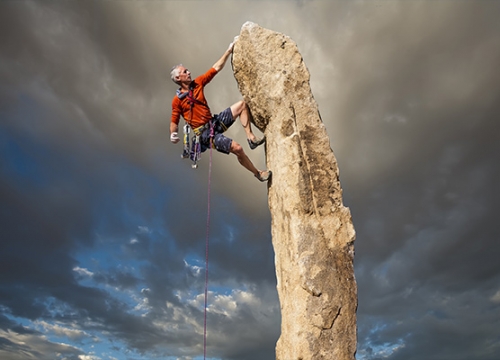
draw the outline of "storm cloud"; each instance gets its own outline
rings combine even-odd
[[[182,149],[169,143],[170,104],[176,88],[169,76],[171,66],[182,62],[196,76],[207,70],[222,54],[247,20],[287,35],[295,41],[311,74],[311,86],[340,168],[345,203],[351,210],[357,234],[355,268],[359,291],[357,359],[364,360],[390,359],[491,360],[500,358],[500,233],[497,217],[500,212],[499,176],[500,62],[500,2],[488,1],[100,1],[6,1],[0,2],[0,343],[0,357],[5,360],[36,359],[195,359],[203,355],[204,282],[208,153],[196,171],[180,156]],[[280,323],[266,187],[240,166],[234,156],[214,153],[211,185],[210,274],[207,344],[210,358],[229,360],[273,359]],[[229,62],[205,90],[212,111],[218,113],[241,98]],[[236,123],[227,135],[245,145],[245,131]],[[248,154],[258,167],[265,167],[264,151],[260,148]]]

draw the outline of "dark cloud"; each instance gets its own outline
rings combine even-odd
[[[0,316],[0,356],[6,360],[14,360],[31,358],[35,358],[43,360],[48,360],[52,358],[53,354],[59,354],[67,359],[77,360],[83,352],[76,348],[68,345],[52,343],[44,339],[42,333],[23,326],[11,320],[4,316]]]
[[[355,266],[359,292],[359,359],[466,359],[491,360],[499,358],[499,229],[496,222],[500,201],[496,186],[499,181],[499,97],[500,26],[497,20],[500,2],[438,1],[329,2],[325,1],[268,2],[126,1],[62,2],[0,1],[0,197],[0,358],[5,359],[99,359],[192,358],[202,353],[208,153],[196,172],[179,157],[181,149],[168,143],[168,122],[175,85],[169,81],[170,66],[182,62],[198,75],[214,63],[247,19],[291,36],[297,43],[311,74],[311,85],[340,166],[345,204],[351,208],[357,233]],[[221,359],[272,359],[279,332],[279,306],[277,298],[266,191],[232,157],[214,153],[210,229],[209,355]],[[217,113],[241,98],[228,65],[206,90],[212,109]],[[249,154],[260,167],[266,166],[262,149]],[[244,133],[236,124],[230,131],[235,140],[244,144]]]

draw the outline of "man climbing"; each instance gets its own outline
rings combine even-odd
[[[194,145],[199,147],[199,151],[203,152],[210,147],[210,141],[211,131],[213,131],[213,143],[216,150],[226,154],[232,153],[236,155],[240,164],[253,173],[255,177],[261,181],[268,181],[272,174],[270,170],[258,170],[245,153],[241,145],[222,134],[234,123],[238,115],[246,133],[248,144],[253,149],[265,142],[265,138],[259,139],[252,132],[250,120],[250,113],[247,105],[242,99],[217,115],[213,116],[204,95],[204,88],[224,66],[233,50],[234,41],[219,60],[204,74],[198,77],[193,82],[190,71],[181,64],[174,66],[171,72],[171,79],[180,86],[172,101],[172,112],[170,128],[171,142],[175,144],[180,141],[178,134],[179,121],[181,115],[193,130],[199,143]],[[213,130],[209,127],[212,122]]]

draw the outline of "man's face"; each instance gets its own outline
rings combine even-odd
[[[178,75],[179,82],[184,83],[190,83],[192,80],[190,71],[186,68],[182,66],[179,66],[179,77]]]

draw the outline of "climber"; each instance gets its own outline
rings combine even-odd
[[[248,144],[252,150],[265,142],[265,137],[258,139],[252,132],[250,120],[250,112],[246,104],[242,99],[217,115],[212,114],[204,95],[204,88],[224,66],[232,52],[237,36],[222,56],[206,73],[192,80],[190,71],[181,64],[174,66],[171,71],[171,78],[179,87],[172,101],[172,112],[170,128],[171,142],[175,144],[180,141],[178,134],[179,121],[181,115],[193,130],[199,143],[199,151],[203,152],[210,147],[211,123],[213,127],[213,143],[216,150],[226,154],[232,153],[236,155],[240,164],[253,173],[256,178],[263,182],[269,180],[272,174],[270,170],[258,170],[245,153],[241,145],[222,134],[234,123],[238,115],[246,133]],[[197,156],[193,154],[193,149],[190,156]]]

